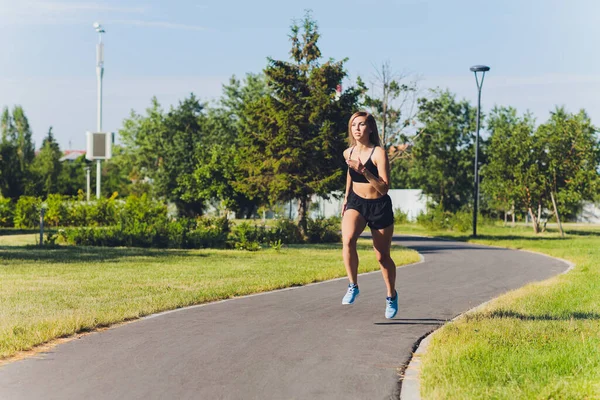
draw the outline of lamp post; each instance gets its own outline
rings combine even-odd
[[[102,81],[104,70],[104,58],[103,51],[102,34],[106,32],[99,22],[94,22],[93,26],[99,35],[99,42],[97,45],[97,60],[96,69],[98,81],[97,117],[97,132],[102,132]],[[101,160],[97,158],[96,189],[96,198],[100,199],[101,183]]]
[[[475,149],[474,184],[474,199],[473,222],[473,237],[477,237],[477,217],[478,209],[479,187],[479,180],[478,171],[479,167],[478,163],[479,143],[480,116],[481,100],[481,91],[485,75],[485,72],[489,71],[490,67],[483,65],[476,65],[469,68],[474,73],[478,90],[478,100],[477,113],[476,134]],[[478,72],[482,72],[481,79],[479,83]]]

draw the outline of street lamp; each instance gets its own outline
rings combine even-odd
[[[475,157],[475,164],[474,169],[475,173],[474,182],[474,199],[473,222],[473,237],[477,237],[477,218],[478,208],[479,186],[479,180],[478,171],[479,167],[478,163],[479,143],[480,116],[481,100],[481,91],[486,71],[490,71],[490,67],[483,65],[476,65],[469,68],[474,73],[478,90],[477,122],[476,127]],[[481,79],[480,83],[477,72],[482,72]]]
[[[97,132],[102,132],[102,81],[104,70],[104,56],[102,39],[102,35],[105,31],[101,24],[96,21],[93,26],[99,35],[99,42],[97,45],[97,60],[96,69],[98,81],[98,93],[97,116]],[[98,200],[100,198],[101,184],[101,160],[97,159],[96,188],[96,196]]]

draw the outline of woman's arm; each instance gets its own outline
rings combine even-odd
[[[389,184],[390,166],[386,151],[381,147],[377,147],[373,155],[372,160],[374,157],[374,163],[377,167],[379,178],[374,175],[363,166],[363,174],[369,182],[379,193],[383,195],[387,194],[389,188]]]
[[[342,206],[342,217],[345,211],[348,198],[351,188],[352,183],[351,178],[349,172],[349,168],[347,171],[346,187],[345,194]],[[348,148],[344,153],[344,158],[346,159],[348,152]]]

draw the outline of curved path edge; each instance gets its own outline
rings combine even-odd
[[[399,391],[401,400],[421,400],[420,391],[421,387],[420,382],[421,358],[426,354],[432,338],[445,324],[431,331],[419,339],[415,344],[412,356],[408,364],[401,373],[401,378]],[[560,261],[566,264],[569,267],[559,275],[565,274],[574,269],[576,265],[571,261],[557,257],[553,257],[543,253],[529,250],[518,250],[521,251],[541,255]],[[491,299],[471,309],[449,321],[451,323],[464,317],[469,314],[477,312],[496,299]],[[505,248],[498,246],[489,246],[492,247]],[[446,239],[438,238],[444,240]]]

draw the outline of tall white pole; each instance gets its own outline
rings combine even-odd
[[[99,34],[99,42],[97,46],[97,66],[96,66],[98,90],[97,109],[97,132],[102,132],[102,82],[104,70],[104,61],[103,50],[102,35],[105,31],[99,23],[93,24]],[[97,159],[96,184],[96,196],[99,200],[101,193],[101,159]]]

